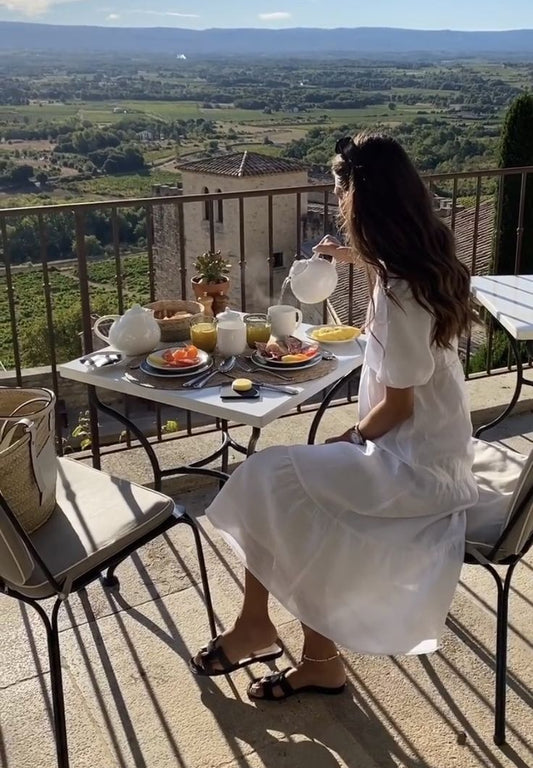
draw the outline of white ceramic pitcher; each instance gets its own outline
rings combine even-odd
[[[337,285],[338,277],[335,265],[335,260],[329,261],[316,253],[309,259],[300,259],[293,262],[289,274],[289,278],[291,289],[295,297],[304,304],[315,304],[325,301],[334,291]]]

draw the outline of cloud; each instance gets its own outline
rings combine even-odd
[[[37,16],[46,13],[52,6],[74,2],[78,2],[81,0],[0,0],[0,8],[4,8],[13,12],[30,16]]]
[[[282,11],[277,12],[263,13],[259,13],[259,19],[263,21],[273,21],[286,20],[291,18],[292,14],[288,12]]]
[[[165,17],[192,18],[200,18],[199,14],[188,13],[184,13],[168,11],[142,10],[140,9],[131,11],[131,13],[147,15],[153,15]]]
[[[116,13],[112,13],[108,15],[106,19],[108,21],[115,21],[120,19],[120,15]]]

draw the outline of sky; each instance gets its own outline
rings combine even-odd
[[[83,24],[132,27],[163,26],[202,29],[214,27],[256,27],[271,28],[294,27],[336,27],[381,26],[425,29],[488,30],[533,28],[533,0],[441,0],[437,2],[429,0],[342,0],[334,4],[329,0],[0,0],[0,20],[44,22],[54,24]]]

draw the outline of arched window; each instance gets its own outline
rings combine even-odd
[[[223,223],[224,219],[223,202],[222,198],[216,202],[217,208],[217,216],[216,221],[219,223]],[[221,189],[217,189],[215,193],[221,193]]]
[[[209,220],[210,218],[210,202],[209,200],[205,200],[204,205],[204,220]],[[209,190],[206,186],[203,189],[203,194],[209,194]]]

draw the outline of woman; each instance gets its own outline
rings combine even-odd
[[[477,501],[478,493],[472,472],[471,422],[465,395],[463,372],[457,352],[457,340],[470,322],[469,274],[456,257],[453,235],[433,210],[431,196],[402,147],[392,138],[378,134],[363,134],[338,141],[333,166],[342,223],[349,247],[343,247],[333,238],[326,238],[317,248],[343,262],[361,261],[375,286],[367,320],[367,342],[359,392],[359,422],[354,428],[324,445],[277,447],[260,452],[239,467],[207,511],[210,520],[241,557],[246,567],[244,603],[233,627],[211,642],[190,663],[195,674],[222,675],[256,661],[278,658],[283,650],[267,610],[270,592],[301,622],[305,641],[299,666],[254,681],[247,690],[251,698],[280,700],[299,692],[342,693],[347,677],[335,643],[360,653],[379,654],[427,653],[437,648],[458,579],[464,552],[465,510]]]

